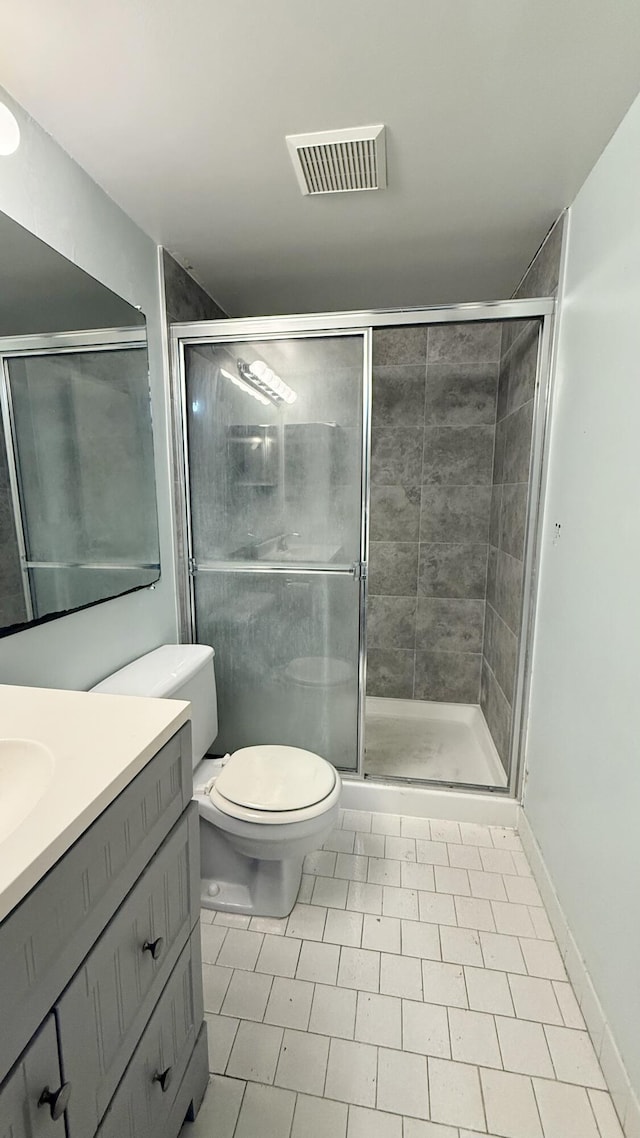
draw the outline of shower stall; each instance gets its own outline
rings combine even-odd
[[[220,729],[216,754],[259,743],[281,743],[316,751],[356,778],[517,794],[528,681],[529,643],[546,417],[553,300],[541,299],[406,310],[217,321],[173,326],[171,333],[182,636],[215,648]]]

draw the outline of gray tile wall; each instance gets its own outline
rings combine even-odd
[[[167,319],[168,323],[196,320],[225,319],[227,315],[199,283],[164,248],[162,254]]]
[[[0,626],[5,627],[21,623],[27,620],[15,527],[11,499],[6,450],[3,434],[0,430]]]
[[[478,703],[480,694],[492,480],[501,337],[501,326],[493,324],[426,326],[374,330],[373,364],[371,531],[368,618],[368,693],[387,697]]]
[[[539,321],[504,324],[502,335],[493,474],[480,702],[503,764],[508,769],[514,689],[521,623],[525,526],[529,487],[529,470],[536,373]],[[555,295],[558,285],[564,217],[561,217],[547,237],[515,294],[518,298]]]

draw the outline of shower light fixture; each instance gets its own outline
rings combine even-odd
[[[236,386],[265,406],[269,406],[269,399],[243,379],[236,376],[221,367],[220,371],[222,375]]]
[[[237,363],[238,371],[242,378],[259,391],[265,394],[276,406],[283,402],[289,404],[295,403],[297,395],[267,364],[260,360],[256,360],[250,365],[239,359]]]
[[[18,148],[20,144],[20,129],[17,119],[8,107],[4,103],[0,103],[0,156],[8,156],[14,153]]]

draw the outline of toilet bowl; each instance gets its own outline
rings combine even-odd
[[[203,758],[216,738],[218,726],[213,649],[200,645],[163,645],[105,679],[92,691],[190,700],[192,707],[192,738],[195,798],[200,813],[201,903],[204,907],[241,914],[284,917],[291,911],[299,893],[304,857],[321,846],[337,821],[341,788],[340,775],[330,763],[318,755],[300,748],[270,745],[243,748],[221,759]]]

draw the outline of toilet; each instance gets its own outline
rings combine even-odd
[[[317,754],[295,747],[272,745],[246,747],[222,758],[204,758],[218,733],[217,705],[213,649],[203,645],[164,645],[105,678],[92,692],[180,699],[191,701],[192,757],[194,772],[194,795],[200,813],[201,904],[208,908],[241,914],[282,918],[290,913],[298,894],[305,855],[320,847],[338,820],[341,779],[334,767]]]

